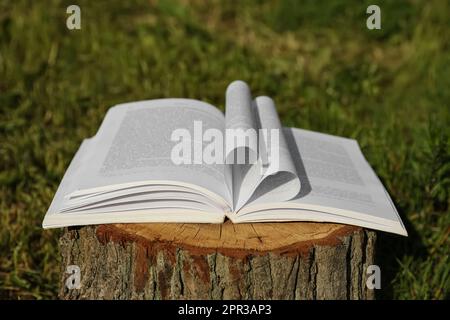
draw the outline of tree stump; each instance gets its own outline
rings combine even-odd
[[[352,226],[324,223],[275,223],[233,224],[228,221],[222,224],[115,224],[69,228],[65,228],[60,239],[60,247],[62,255],[62,265],[59,296],[64,299],[374,299],[374,292],[366,287],[367,267],[374,263],[375,232]],[[66,282],[69,276],[65,269],[70,265],[80,266],[80,289],[68,289]]]

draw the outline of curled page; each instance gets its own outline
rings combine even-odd
[[[285,139],[280,121],[277,114],[273,100],[267,97],[260,97],[253,101],[248,85],[242,81],[235,81],[228,86],[226,93],[226,148],[225,152],[227,164],[231,164],[233,175],[233,211],[237,211],[247,203],[254,201],[289,200],[296,196],[300,191],[300,183]]]
[[[241,181],[240,194],[235,210],[236,211],[246,204],[253,202],[259,203],[277,201],[286,201],[292,199],[300,192],[301,186],[300,180],[297,174],[296,168],[289,150],[279,118],[273,100],[264,96],[256,98],[254,102],[259,130],[259,161],[249,169]]]
[[[242,81],[233,81],[228,87],[226,91],[226,100],[225,123],[226,128],[225,143],[225,154],[226,163],[231,164],[246,164],[257,162],[258,146],[258,142],[256,121],[252,103],[252,97],[248,85]]]
[[[296,175],[295,165],[292,158],[284,135],[284,131],[278,116],[275,106],[274,101],[270,98],[266,96],[260,96],[255,99],[254,103],[256,111],[259,130],[260,141],[259,146],[260,154],[265,176],[272,175],[282,171],[289,172]]]

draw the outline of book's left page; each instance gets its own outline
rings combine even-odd
[[[202,135],[195,135],[196,125],[201,124],[202,130],[212,128],[223,133],[225,124],[223,114],[216,108],[204,102],[188,99],[160,99],[123,104],[113,107],[108,112],[94,139],[84,143],[72,162],[75,168],[67,172],[60,186],[61,190],[49,210],[48,215],[57,213],[58,221],[54,220],[52,224],[44,222],[44,227],[115,222],[223,222],[224,213],[230,210],[232,201],[230,187],[232,177],[230,167],[223,163],[195,163],[196,151],[202,152],[203,146]],[[176,163],[173,158],[173,150],[180,130],[190,136],[179,142],[192,145],[191,163]]]

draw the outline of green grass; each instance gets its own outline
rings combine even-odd
[[[391,194],[410,233],[409,239],[382,233],[379,237],[378,256],[382,271],[383,285],[378,297],[406,299],[449,299],[450,285],[450,211],[449,207],[450,189],[450,7],[448,1],[376,1],[382,11],[382,30],[368,31],[365,26],[365,10],[372,1],[337,1],[327,2],[286,0],[282,1],[134,1],[78,1],[82,14],[82,31],[70,31],[65,28],[66,8],[72,1],[25,1],[1,0],[0,5],[0,299],[55,298],[59,272],[58,231],[42,231],[41,221],[68,164],[83,138],[93,135],[109,107],[119,102],[166,97],[190,97],[205,100],[223,108],[225,88],[230,81],[240,79],[247,81],[255,94],[266,94],[275,98],[283,124],[355,138],[359,141],[367,158]]]

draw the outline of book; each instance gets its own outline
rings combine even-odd
[[[263,96],[253,99],[249,86],[244,81],[233,81],[225,92],[225,114],[211,104],[193,99],[170,98],[124,103],[110,108],[95,136],[83,141],[66,171],[43,221],[44,228],[116,223],[222,223],[227,219],[234,223],[305,221],[347,224],[407,236],[407,232],[389,195],[365,158],[356,140],[295,128],[282,127],[273,99]]]

